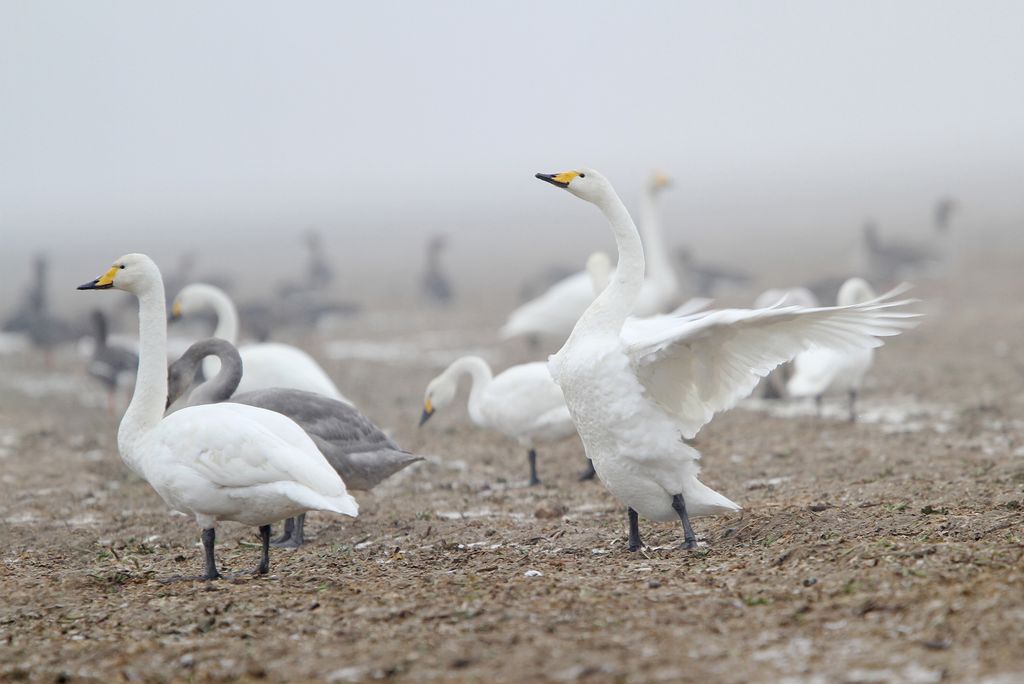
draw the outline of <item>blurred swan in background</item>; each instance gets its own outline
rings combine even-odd
[[[596,205],[609,221],[619,251],[615,277],[583,314],[563,348],[549,360],[551,374],[562,390],[571,415],[601,481],[628,507],[630,550],[640,549],[638,515],[661,521],[679,518],[684,529],[684,548],[697,546],[689,517],[739,510],[736,504],[697,480],[699,453],[682,440],[691,438],[718,412],[733,407],[771,369],[817,343],[844,349],[879,346],[879,336],[894,335],[911,326],[913,314],[893,310],[907,303],[886,297],[856,306],[806,309],[790,305],[757,310],[722,310],[676,318],[668,316],[625,324],[644,281],[644,253],[637,229],[611,184],[598,172],[585,168],[556,174],[536,174],[539,178]]]
[[[752,281],[751,275],[744,271],[726,266],[698,262],[689,248],[678,248],[676,252],[676,258],[689,284],[689,291],[701,297],[709,297],[717,294],[722,287],[744,288]]]
[[[540,484],[537,472],[535,446],[540,443],[560,441],[574,434],[575,429],[560,389],[553,381],[545,363],[537,362],[515,365],[495,376],[486,361],[476,356],[466,356],[458,359],[428,384],[425,392],[421,426],[439,409],[444,409],[454,400],[461,375],[470,375],[471,382],[468,406],[469,416],[477,426],[499,432],[518,441],[528,452],[531,486]]]
[[[847,393],[849,402],[849,420],[853,423],[856,419],[855,406],[857,395],[872,364],[874,353],[873,348],[857,348],[835,349],[825,346],[818,346],[802,352],[793,360],[793,373],[787,384],[788,395],[794,398],[814,397],[820,413],[822,396],[832,393]],[[870,285],[862,278],[851,278],[843,284],[837,297],[837,305],[842,308],[873,301],[877,297]]]
[[[443,235],[435,235],[427,242],[426,257],[426,265],[422,280],[422,293],[425,299],[441,305],[446,305],[450,303],[453,297],[450,281],[441,262],[441,255],[447,247],[447,238]]]
[[[118,388],[131,382],[137,372],[139,356],[134,350],[109,342],[107,316],[98,309],[91,313],[92,326],[93,347],[88,367],[88,373],[106,386],[108,397],[108,411],[112,417],[116,412],[115,399]]]
[[[564,341],[579,318],[594,299],[594,292],[590,277],[585,270],[573,274],[556,283],[542,295],[522,305],[512,312],[500,332],[503,339],[521,336],[550,336]],[[670,310],[681,298],[678,278],[668,256],[664,241],[657,202],[662,191],[670,186],[670,180],[663,173],[654,173],[641,196],[642,226],[648,257],[648,267],[645,280],[632,312],[635,316],[648,316]]]
[[[865,223],[862,233],[862,248],[867,276],[874,282],[888,285],[904,279],[930,277],[940,274],[950,258],[950,247],[949,224],[956,205],[952,200],[945,199],[937,204],[933,215],[934,224],[931,236],[923,240],[915,241],[889,239],[883,240],[880,236],[877,224],[870,220]]]
[[[23,302],[18,311],[6,320],[3,326],[3,332],[21,333],[26,336],[33,347],[42,353],[45,366],[50,370],[53,366],[52,350],[57,346],[73,341],[77,336],[75,330],[70,324],[50,312],[47,294],[48,260],[44,254],[38,254],[33,263],[33,278],[25,293]]]
[[[237,389],[240,393],[259,389],[278,388],[301,389],[349,403],[326,373],[310,355],[294,346],[278,343],[259,343],[238,347],[245,370]],[[172,320],[211,309],[216,313],[217,321],[213,336],[237,345],[239,322],[237,311],[229,296],[218,288],[205,284],[192,284],[187,286],[175,297],[172,309]],[[216,357],[207,357],[202,364],[204,376],[210,378],[216,376],[220,363]]]
[[[242,360],[237,349],[225,340],[210,338],[195,343],[169,367],[168,402],[170,413],[184,407],[177,403],[180,397],[188,397],[184,405],[193,406],[227,401],[262,408],[282,414],[293,420],[307,433],[330,464],[342,478],[348,489],[368,491],[388,477],[422,458],[401,449],[380,428],[349,404],[317,394],[300,390],[276,388],[234,394],[243,373]],[[304,542],[305,513],[286,520],[283,536],[271,543],[276,546],[296,548]],[[189,391],[202,360],[209,355],[216,355],[222,365],[216,376]]]
[[[256,407],[227,403],[190,407],[164,417],[168,386],[166,354],[167,317],[164,288],[159,269],[148,256],[130,253],[118,259],[103,275],[78,289],[120,289],[136,295],[139,305],[140,363],[134,395],[118,430],[118,448],[123,461],[137,474],[148,482],[171,508],[194,517],[201,529],[206,559],[205,574],[198,579],[211,580],[221,577],[214,558],[215,526],[224,519],[259,527],[263,550],[256,574],[269,572],[270,524],[312,510],[324,510],[357,517],[359,508],[342,481],[302,428],[284,415]]]

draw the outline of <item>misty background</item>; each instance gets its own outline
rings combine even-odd
[[[926,237],[937,197],[949,193],[964,205],[956,236],[967,249],[996,239],[1017,249],[1024,212],[1024,40],[1024,4],[1017,2],[590,2],[291,3],[248,2],[1,2],[0,11],[0,267],[6,275],[0,312],[12,307],[40,249],[51,255],[50,295],[57,309],[74,310],[74,286],[94,277],[123,252],[146,251],[168,270],[186,250],[199,249],[198,273],[226,272],[258,295],[302,269],[307,258],[299,238],[309,228],[321,230],[342,291],[364,301],[414,299],[427,237],[441,231],[452,237],[445,260],[460,296],[512,300],[523,280],[553,264],[581,267],[590,251],[614,246],[599,212],[534,179],[533,174],[590,165],[606,173],[631,209],[651,170],[661,169],[676,181],[664,198],[664,225],[671,245],[691,245],[698,257],[764,272],[788,272],[794,281],[848,265],[865,217],[877,218],[883,236]]]

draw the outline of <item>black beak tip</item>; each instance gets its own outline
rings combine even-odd
[[[421,427],[430,419],[434,412],[429,412],[424,409],[421,414],[419,422],[419,426]]]
[[[113,286],[109,285],[97,285],[99,279],[96,279],[81,285],[76,288],[78,290],[92,290],[109,289]]]
[[[558,187],[564,188],[568,187],[568,183],[564,183],[557,180],[555,180],[555,174],[536,173],[535,178],[542,180]]]

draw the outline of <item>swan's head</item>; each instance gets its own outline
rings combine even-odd
[[[127,254],[116,260],[106,272],[99,277],[78,287],[79,290],[100,289],[118,289],[138,295],[145,291],[156,283],[162,282],[160,271],[154,262],[147,256],[143,254]]]
[[[655,171],[652,176],[650,182],[650,188],[653,193],[657,193],[672,186],[672,180],[663,171]]]
[[[456,379],[447,371],[430,381],[425,392],[423,408],[419,425],[421,426],[439,409],[443,409],[452,403],[455,397],[457,389]]]
[[[592,203],[598,203],[610,193],[614,192],[608,180],[600,173],[592,169],[584,167],[579,169],[553,174],[536,173],[535,177],[567,190],[576,196]]]
[[[863,303],[876,298],[875,291],[864,279],[857,277],[846,280],[841,287],[837,296],[837,305],[842,306],[848,306]]]
[[[179,292],[172,303],[170,316],[170,320],[176,320],[182,317],[200,313],[207,309],[211,306],[211,290],[216,289],[211,286],[197,283],[188,285]]]

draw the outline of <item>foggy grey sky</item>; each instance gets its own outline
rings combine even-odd
[[[441,229],[465,235],[465,245],[530,243],[508,229],[549,236],[556,250],[582,238],[593,215],[531,178],[533,173],[589,164],[606,172],[629,203],[649,169],[664,168],[679,181],[668,211],[711,232],[714,224],[751,225],[770,213],[772,222],[809,230],[830,205],[843,208],[832,222],[844,226],[883,206],[898,220],[917,213],[924,222],[932,198],[946,190],[968,196],[978,214],[1019,217],[1024,208],[1018,187],[1024,175],[1023,3],[1015,2],[513,2],[319,2],[5,2],[0,3],[0,216],[7,261],[48,241],[56,251],[116,256],[129,249],[184,249],[203,235],[237,233],[274,239],[275,231],[321,226],[335,250]],[[550,225],[575,226],[552,235]]]

